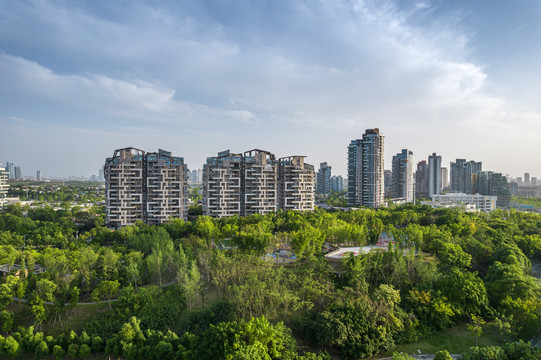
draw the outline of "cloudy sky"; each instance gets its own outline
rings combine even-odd
[[[0,0],[0,162],[11,161],[21,166],[23,175],[34,175],[37,168],[46,176],[92,175],[117,148],[132,146],[152,152],[162,148],[184,157],[190,169],[201,168],[205,158],[227,148],[239,153],[253,148],[267,149],[278,156],[307,155],[307,161],[317,166],[325,160],[333,167],[333,173],[345,175],[347,145],[370,128],[378,127],[385,136],[385,167],[390,169],[391,157],[405,147],[413,151],[416,163],[434,152],[442,155],[444,165],[459,157],[483,162],[483,168],[521,177],[525,171],[541,178],[541,2],[537,0],[431,0],[421,1],[353,0],[111,1],[24,1]]]

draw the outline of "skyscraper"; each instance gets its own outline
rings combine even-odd
[[[434,153],[428,157],[428,163],[429,178],[428,185],[428,197],[430,198],[434,195],[440,194],[442,189],[442,185],[441,156],[436,155],[436,153]]]
[[[331,173],[332,167],[328,166],[326,162],[320,163],[320,167],[317,173],[316,186],[316,193],[319,194],[326,195],[330,194],[331,190]]]
[[[187,219],[187,168],[182,157],[175,157],[169,152],[160,149],[158,153],[146,153],[140,149],[130,148],[116,150],[111,158],[106,159],[104,168],[106,199],[106,225],[117,229],[124,226],[131,225],[140,220],[148,224],[161,224],[172,218]]]
[[[414,199],[413,162],[413,152],[404,148],[401,153],[394,155],[392,161],[392,167],[391,198],[403,198],[407,202],[412,202]]]
[[[23,179],[22,178],[22,174],[20,166],[15,166],[14,169],[14,179],[19,180]]]
[[[13,163],[7,162],[6,165],[5,171],[9,174],[7,175],[9,180],[13,180],[16,179],[15,174],[15,166]]]
[[[331,179],[331,191],[334,192],[339,193],[343,191],[343,177],[340,175],[336,176],[332,176]]]
[[[442,166],[441,171],[442,189],[445,189],[449,187],[449,173],[448,168]]]
[[[468,194],[472,194],[472,175],[478,174],[482,169],[482,162],[468,161],[464,159],[457,159],[456,162],[451,162],[450,166],[451,170],[451,176],[450,189],[452,192],[456,192]]]
[[[37,170],[36,173],[36,177],[37,181],[42,181],[41,170]]]
[[[417,169],[415,175],[415,194],[416,198],[429,198],[429,170],[427,162],[424,160],[417,164]]]
[[[379,133],[379,129],[367,129],[363,135],[362,139],[352,140],[348,148],[348,204],[352,206],[358,205],[376,208],[381,207],[384,203],[384,135]]]

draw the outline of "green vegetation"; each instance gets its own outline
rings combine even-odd
[[[240,218],[211,219],[202,215],[189,222],[175,220],[160,226],[148,226],[140,222],[114,232],[104,227],[103,207],[95,206],[86,210],[76,207],[56,209],[51,206],[34,208],[12,205],[0,212],[0,265],[7,265],[0,286],[0,352],[7,355],[84,357],[95,353],[130,359],[217,359],[221,358],[328,359],[330,354],[352,359],[371,357],[386,351],[407,358],[403,353],[449,351],[456,354],[468,350],[472,359],[484,351],[509,354],[511,350],[502,345],[502,341],[527,340],[537,334],[541,310],[539,282],[531,276],[532,263],[541,259],[541,216],[529,213],[496,211],[489,214],[469,214],[450,209],[435,210],[425,206],[398,206],[387,209],[326,212],[322,210],[306,213],[284,212]],[[344,257],[339,277],[323,256],[323,249],[344,245],[374,245],[383,230],[394,238],[386,250]],[[298,260],[283,266],[264,259],[272,249],[292,249]],[[303,353],[295,343],[309,344],[317,351]],[[236,250],[218,250],[215,244],[226,242]],[[516,351],[532,352],[525,344]],[[13,301],[13,297],[24,298],[27,302]],[[467,350],[477,342],[480,347]]]
[[[512,201],[518,204],[526,205],[530,205],[535,207],[537,208],[541,208],[541,198],[532,198],[516,197],[512,197]]]

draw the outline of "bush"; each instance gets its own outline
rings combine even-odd
[[[53,355],[58,359],[64,358],[65,352],[61,346],[57,345],[56,344],[53,348]]]
[[[40,359],[43,358],[49,354],[49,349],[45,341],[41,341],[35,350],[35,354],[36,358]]]

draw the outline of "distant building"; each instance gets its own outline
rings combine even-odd
[[[442,189],[446,189],[449,188],[449,173],[448,168],[444,167],[441,168],[441,173]]]
[[[36,180],[38,181],[42,181],[42,179],[41,170],[37,170],[36,173]]]
[[[20,166],[15,166],[14,169],[14,179],[17,180],[22,180],[22,174]]]
[[[391,198],[392,196],[392,190],[391,192],[392,186],[392,170],[384,170],[384,197],[387,198]]]
[[[451,175],[450,190],[453,192],[463,193],[468,194],[472,194],[472,175],[478,174],[482,169],[482,162],[468,161],[464,159],[457,159],[456,162],[451,162]]]
[[[489,212],[496,209],[497,196],[488,196],[476,194],[452,193],[447,194],[433,195],[432,197],[432,201],[438,203],[446,203],[469,204],[474,204],[479,211]]]
[[[103,168],[102,168],[98,170],[98,181],[104,181],[104,172]]]
[[[326,195],[330,194],[331,190],[331,173],[332,167],[325,162],[324,163],[320,163],[320,167],[317,173],[316,182],[316,194]]]
[[[351,207],[357,205],[378,208],[384,205],[384,135],[380,133],[378,128],[373,129],[367,129],[363,135],[362,139],[352,140],[348,148],[348,203]]]
[[[524,173],[524,184],[526,185],[530,185],[530,174],[528,173]]]
[[[331,191],[334,192],[339,193],[343,191],[344,190],[343,183],[344,183],[343,179],[344,178],[340,175],[336,176],[332,176],[331,179]]]
[[[14,180],[16,179],[15,174],[15,165],[12,163],[8,162],[7,161],[5,170],[7,171],[8,175],[8,180]]]
[[[8,173],[0,163],[0,210],[1,210],[6,202],[6,199],[8,187],[7,183],[8,177]]]
[[[392,169],[391,198],[403,198],[407,202],[413,202],[414,198],[413,164],[413,152],[404,148],[401,153],[394,155],[392,161]]]
[[[419,162],[418,162],[416,171],[415,176],[415,194],[416,198],[429,198],[429,170],[427,162],[424,160]]]
[[[188,207],[187,202],[188,195],[187,188],[187,168],[182,157],[175,157],[169,152],[160,149],[158,153],[149,153],[132,147],[116,150],[111,158],[106,159],[104,167],[106,199],[106,223],[109,227],[117,229],[124,226],[133,225],[135,221],[140,220],[150,225],[160,224],[168,221],[172,218],[186,219]]]
[[[491,171],[482,171],[477,174],[473,175],[474,183],[473,188],[473,192],[483,195],[496,196],[497,198],[497,208],[507,208],[510,206],[511,196],[511,188],[505,176],[500,173],[495,173]]]
[[[429,196],[440,194],[442,189],[441,164],[442,161],[441,156],[436,155],[436,153],[434,153],[428,157],[428,169],[429,173],[428,190]]]

